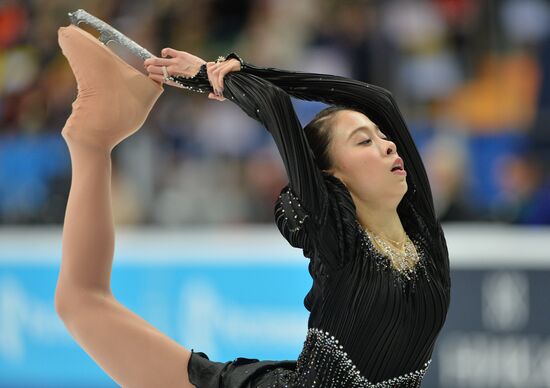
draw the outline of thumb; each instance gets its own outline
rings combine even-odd
[[[175,50],[171,48],[164,48],[163,50],[162,48],[161,55],[163,57],[165,57],[169,55],[169,56],[174,57],[176,56],[176,50]]]

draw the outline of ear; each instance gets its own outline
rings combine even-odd
[[[334,175],[335,174],[335,170],[332,166],[331,168],[322,170],[322,171],[331,175]]]
[[[340,173],[336,168],[332,167],[330,168],[325,170],[321,170],[335,177],[339,180],[347,187],[346,183],[344,182],[343,178]]]

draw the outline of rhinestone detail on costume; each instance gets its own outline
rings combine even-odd
[[[254,388],[290,388],[295,387],[294,383],[295,377],[295,371],[284,368],[278,367],[269,372],[269,376],[270,380],[269,385],[265,385],[261,384]]]
[[[421,369],[376,383],[370,382],[363,376],[344,350],[338,340],[328,332],[317,328],[309,328],[304,347],[298,358],[295,373],[291,376],[286,374],[283,387],[295,387],[344,388],[415,388],[419,387],[431,361],[426,362]]]
[[[208,77],[206,68],[206,64],[203,64],[195,75],[189,77],[181,75],[167,77],[167,79],[177,84],[181,88],[201,93],[205,93],[210,91],[207,87],[197,86],[204,84],[204,80],[208,80]]]
[[[294,193],[289,186],[279,197],[282,206],[280,210],[286,222],[295,226],[289,228],[289,232],[295,232],[302,229],[304,222],[309,216],[305,212],[305,211],[302,207],[298,197]]]
[[[361,242],[366,260],[371,260],[378,270],[386,271],[392,274],[394,285],[400,287],[403,291],[408,287],[414,289],[416,281],[422,276],[428,281],[430,281],[426,265],[427,264],[426,251],[427,242],[420,234],[410,237],[418,255],[418,260],[415,265],[405,269],[399,270],[393,265],[390,258],[374,246],[367,233],[356,219],[356,225],[361,236]]]

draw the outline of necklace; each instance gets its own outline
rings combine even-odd
[[[419,259],[416,248],[407,234],[405,232],[405,239],[401,242],[402,246],[398,248],[394,245],[389,243],[387,240],[395,242],[396,241],[382,237],[382,236],[371,231],[365,227],[365,231],[369,236],[373,242],[377,250],[382,254],[388,257],[393,267],[400,272],[410,272],[418,261]]]
[[[402,251],[407,238],[408,237],[405,231],[403,229],[403,236],[401,239],[401,241],[397,241],[392,239],[388,237],[384,234],[380,232],[373,232],[370,228],[366,227],[363,228],[368,231],[370,236],[371,235],[375,235],[382,238],[383,239],[392,243],[393,243],[394,246],[398,248]]]
[[[400,248],[400,250],[403,250],[403,247],[407,237],[406,232],[403,232],[403,239],[402,237],[401,241],[398,241],[391,239],[384,234],[380,233],[375,233],[371,231],[371,233],[377,235],[390,242],[394,244],[395,246]]]

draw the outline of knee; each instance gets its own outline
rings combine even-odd
[[[79,315],[81,310],[86,304],[86,298],[85,291],[76,288],[58,284],[55,291],[54,301],[54,305],[56,313],[65,324],[67,324],[68,320]]]
[[[74,297],[72,297],[70,292],[63,287],[58,285],[55,290],[54,303],[56,314],[60,317],[62,321],[66,320],[69,314],[74,308],[75,303],[74,301]]]

